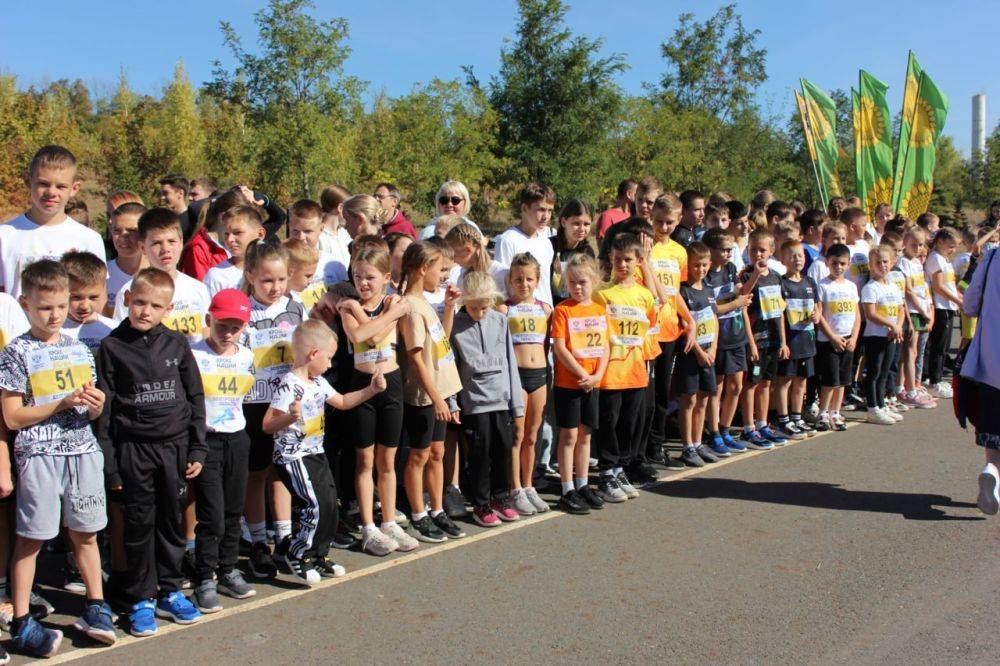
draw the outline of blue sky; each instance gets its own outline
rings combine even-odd
[[[842,0],[836,3],[745,0],[737,5],[747,27],[762,30],[761,44],[768,49],[768,80],[757,93],[763,107],[784,117],[794,109],[791,91],[803,75],[827,89],[855,86],[859,66],[887,82],[892,113],[900,108],[907,50],[912,48],[923,66],[950,98],[951,106],[945,130],[967,155],[970,143],[972,94],[987,93],[987,128],[991,132],[1000,119],[1000,51],[993,26],[1000,24],[1000,1],[950,0],[946,3],[917,0]],[[183,59],[193,83],[209,80],[213,59],[232,64],[218,28],[220,18],[231,22],[252,51],[254,35],[253,13],[265,5],[264,0],[172,0],[162,3],[109,0],[86,2],[55,0],[43,4],[6,2],[0,22],[0,73],[16,75],[22,86],[63,78],[81,78],[98,93],[112,90],[122,67],[137,90],[156,94],[169,78],[178,59]],[[350,54],[346,72],[369,82],[369,94],[381,90],[397,95],[432,77],[461,78],[461,65],[472,65],[483,81],[498,69],[500,45],[512,34],[516,21],[515,0],[424,0],[348,2],[317,0],[317,17],[345,17],[351,25]],[[571,1],[567,22],[572,32],[604,39],[604,51],[623,53],[631,68],[618,79],[627,92],[640,93],[644,82],[657,81],[663,69],[659,45],[673,33],[679,13],[690,11],[703,20],[722,3],[639,0],[621,4],[588,0]],[[42,36],[53,48],[40,48]]]

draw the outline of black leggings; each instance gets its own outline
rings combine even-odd
[[[864,337],[863,343],[866,371],[864,379],[864,391],[867,407],[871,409],[884,407],[887,383],[891,370],[893,358],[899,344],[884,337]]]
[[[942,377],[944,361],[949,347],[955,311],[936,308],[934,324],[929,335],[927,365],[928,378],[931,385],[939,383]]]
[[[649,435],[646,441],[647,445],[646,456],[654,453],[656,448],[663,446],[666,442],[667,405],[671,396],[671,378],[676,348],[678,341],[666,342],[660,342],[661,353],[654,361],[653,373],[654,377],[654,405],[652,409],[652,420]]]

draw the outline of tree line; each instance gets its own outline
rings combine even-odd
[[[340,183],[352,191],[370,192],[377,182],[394,181],[408,199],[404,205],[418,223],[431,214],[438,185],[449,178],[463,181],[472,192],[472,217],[496,228],[510,219],[514,193],[527,180],[549,183],[562,199],[578,197],[600,205],[613,201],[615,185],[624,178],[653,175],[670,188],[721,189],[744,201],[764,187],[786,198],[819,204],[805,145],[791,97],[785,115],[769,115],[757,104],[755,91],[768,77],[760,30],[749,30],[732,4],[703,21],[684,13],[661,45],[664,70],[637,95],[626,94],[614,80],[628,65],[622,54],[601,55],[602,41],[573,33],[565,22],[567,6],[562,0],[519,0],[517,31],[501,49],[501,69],[486,81],[466,67],[463,79],[430,81],[397,98],[381,93],[365,104],[367,83],[346,75],[343,66],[350,53],[350,27],[344,19],[317,20],[309,0],[270,0],[255,16],[257,34],[247,41],[226,21],[220,21],[221,40],[235,57],[232,69],[215,62],[211,80],[195,86],[180,61],[160,96],[134,92],[123,72],[111,96],[98,97],[81,81],[63,80],[19,90],[15,76],[0,76],[0,212],[17,213],[27,204],[22,175],[35,149],[49,142],[69,146],[81,163],[85,194],[96,199],[109,189],[126,188],[151,198],[159,178],[169,173],[211,178],[223,184],[246,183],[283,201],[316,196],[327,183]],[[982,208],[1000,193],[1000,127],[990,136],[987,158],[974,164],[962,158],[947,135],[939,143],[933,210],[961,224],[968,208]],[[840,143],[853,156],[849,96],[839,89],[831,93],[838,106]],[[853,183],[851,159],[840,159],[841,182]]]

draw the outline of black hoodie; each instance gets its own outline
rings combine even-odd
[[[116,453],[117,447],[128,442],[164,442],[188,437],[187,461],[204,463],[207,453],[204,395],[200,374],[188,342],[184,336],[159,324],[146,333],[135,330],[127,318],[101,342],[97,358],[97,385],[106,395],[105,408],[97,423],[97,436],[104,450],[106,475],[111,488],[121,486]]]

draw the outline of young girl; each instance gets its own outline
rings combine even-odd
[[[943,367],[949,344],[955,314],[962,304],[962,296],[957,290],[954,270],[951,263],[951,258],[958,244],[958,237],[955,231],[948,227],[941,227],[933,239],[930,251],[924,266],[926,276],[930,285],[935,310],[933,327],[930,332],[927,365],[931,392],[936,398],[950,399],[953,391],[947,382],[942,381]]]
[[[224,226],[222,241],[229,253],[228,259],[210,269],[205,276],[204,281],[211,297],[223,289],[239,288],[244,276],[243,265],[247,247],[253,242],[264,238],[265,232],[259,211],[251,206],[237,206],[222,214],[220,221]]]
[[[390,283],[387,287],[387,293],[394,294],[400,293],[402,256],[413,240],[409,235],[399,232],[394,232],[386,235],[384,239],[387,245],[390,259],[390,270],[391,274]]]
[[[569,298],[555,307],[552,323],[552,335],[555,359],[553,391],[556,423],[560,429],[557,453],[562,490],[558,508],[572,514],[587,514],[592,509],[602,509],[605,503],[588,484],[591,434],[598,424],[599,385],[609,362],[609,341],[605,308],[592,300],[593,291],[599,280],[599,272],[595,258],[584,253],[576,253],[569,259],[563,272]]]
[[[344,203],[351,195],[346,189],[336,184],[325,187],[320,196],[320,204],[323,214],[323,227],[319,239],[319,250],[340,260],[346,265],[349,261],[348,249],[352,238],[344,227],[343,211]]]
[[[394,462],[402,428],[402,378],[396,358],[397,321],[409,312],[409,305],[398,296],[385,296],[390,270],[388,253],[378,248],[366,248],[354,255],[350,266],[361,302],[347,299],[340,303],[341,319],[355,364],[350,386],[367,386],[376,373],[383,373],[387,386],[386,390],[356,407],[352,412],[352,430],[356,445],[355,484],[362,528],[362,550],[380,557],[401,548],[408,551],[409,542],[401,544],[388,535],[386,527],[392,521],[383,516],[383,531],[376,528],[374,520],[373,467],[377,470],[379,496],[383,507],[396,508],[396,478]]]
[[[451,271],[450,282],[460,289],[464,289],[464,277],[470,272],[485,272],[492,276],[496,285],[498,293],[504,295],[506,291],[507,268],[491,258],[481,232],[472,225],[464,222],[452,228],[445,237],[446,241],[452,252],[457,271]]]
[[[458,423],[457,394],[462,388],[449,339],[454,317],[454,307],[460,293],[454,287],[446,290],[443,317],[440,321],[424,294],[439,288],[442,277],[443,252],[429,242],[412,243],[404,254],[402,265],[405,299],[411,311],[403,320],[402,328],[407,364],[403,385],[404,423],[411,449],[405,470],[404,484],[412,511],[411,519],[424,541],[440,541],[447,537],[435,521],[443,512],[443,463],[445,432],[448,423]],[[413,548],[417,543],[394,522],[383,526],[383,531],[401,544],[406,542]],[[431,503],[431,521],[423,520],[427,515],[424,499],[425,471],[427,488]]]
[[[934,320],[934,310],[925,278],[923,262],[920,258],[921,250],[926,247],[926,233],[921,227],[913,227],[905,233],[903,244],[903,256],[900,261],[900,268],[906,279],[906,299],[911,321],[911,326],[904,344],[902,357],[903,391],[900,397],[901,402],[912,407],[927,409],[936,407],[936,401],[919,390],[918,358],[922,356],[928,335],[929,325]]]
[[[255,241],[247,250],[244,265],[244,288],[251,301],[250,321],[241,342],[254,353],[255,383],[244,403],[247,433],[251,440],[245,514],[252,544],[249,562],[251,573],[258,578],[272,578],[278,573],[267,542],[265,498],[270,490],[271,514],[275,530],[275,554],[282,555],[287,548],[287,539],[291,532],[291,496],[276,474],[272,464],[274,439],[262,429],[264,416],[271,401],[274,383],[290,370],[292,364],[291,341],[293,332],[306,316],[303,305],[285,295],[288,278],[288,252],[277,240]]]
[[[239,188],[231,188],[201,208],[196,226],[190,239],[182,252],[179,270],[198,280],[203,280],[209,269],[225,260],[229,254],[222,244],[220,236],[222,231],[221,215],[228,210],[238,206],[250,206],[254,202]]]
[[[578,253],[583,253],[596,258],[593,247],[588,240],[592,225],[592,210],[589,205],[579,199],[570,199],[563,207],[559,214],[557,234],[550,239],[554,249],[554,259],[551,269],[551,282],[554,294],[560,299],[568,298],[568,290],[564,278],[564,271],[570,259]]]
[[[470,497],[475,522],[484,527],[497,527],[502,520],[496,509],[503,510],[503,499],[512,483],[512,449],[514,437],[513,419],[523,417],[524,403],[518,374],[513,372],[516,362],[512,337],[503,314],[494,309],[500,297],[492,277],[486,272],[471,271],[464,276],[463,311],[456,314],[451,338],[462,383],[459,399],[462,409],[462,426],[468,447],[468,462]]]
[[[886,408],[885,398],[887,381],[896,344],[902,340],[902,327],[905,320],[904,297],[896,285],[887,280],[892,266],[891,250],[880,245],[869,252],[869,270],[871,278],[861,290],[860,298],[866,322],[863,339],[863,345],[866,368],[864,388],[868,412],[866,422],[880,425],[891,425],[902,420],[902,416]]]
[[[551,307],[533,297],[539,281],[541,266],[530,253],[520,253],[513,258],[508,275],[510,298],[501,310],[506,316],[512,336],[526,409],[524,417],[517,422],[517,437],[512,450],[513,478],[511,497],[514,509],[522,516],[548,511],[550,507],[538,495],[532,484],[535,460],[535,442],[543,418],[547,395],[547,381],[548,365],[546,344]]]

